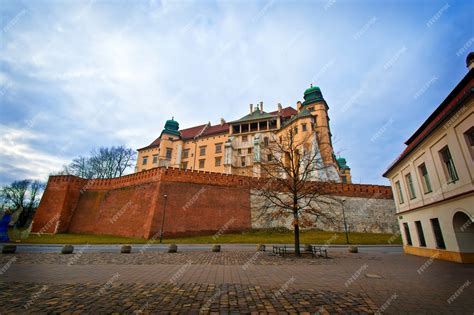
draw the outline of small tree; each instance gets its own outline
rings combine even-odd
[[[278,139],[274,138],[261,146],[258,154],[262,157],[266,157],[266,162],[260,157],[260,177],[268,179],[266,183],[253,190],[252,194],[260,201],[259,210],[260,219],[271,221],[280,218],[286,219],[291,218],[294,229],[294,238],[295,254],[300,257],[300,228],[313,226],[318,221],[328,224],[335,224],[335,218],[332,213],[331,208],[335,205],[334,198],[329,195],[327,175],[330,166],[324,164],[316,144],[317,140],[315,133],[309,133],[305,136],[296,134],[289,128],[282,132]]]
[[[34,181],[27,179],[25,180],[15,181],[9,185],[3,187],[0,192],[1,196],[5,205],[17,211],[20,211],[17,223],[17,226],[25,226],[32,217],[39,203],[40,196],[45,187],[44,183],[36,180]]]

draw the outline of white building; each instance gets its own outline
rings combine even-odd
[[[473,63],[474,55],[471,51],[467,59],[468,72],[465,76],[447,97],[410,138],[404,143],[408,146],[384,174],[391,182],[397,208],[397,214],[405,252],[411,254],[465,263],[474,263],[474,115],[473,111],[474,103],[474,76]]]

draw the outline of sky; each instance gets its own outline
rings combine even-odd
[[[264,111],[275,111],[278,104],[295,107],[297,101],[303,101],[303,91],[312,84],[320,87],[329,107],[330,125],[336,154],[346,158],[355,183],[389,184],[381,174],[401,152],[407,139],[443,100],[467,72],[465,61],[467,54],[474,49],[474,1],[344,1],[340,0],[302,1],[269,0],[261,1],[98,1],[42,1],[0,0],[0,185],[26,178],[46,180],[49,174],[59,170],[74,158],[101,146],[125,145],[135,149],[148,145],[160,134],[166,120],[174,117],[183,128],[210,122],[217,125],[222,117],[229,121],[248,114],[250,103],[264,102]]]

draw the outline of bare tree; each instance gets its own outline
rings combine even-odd
[[[3,187],[1,190],[1,196],[6,205],[17,211],[20,211],[17,223],[18,226],[23,226],[27,224],[30,219],[32,219],[34,213],[39,203],[40,196],[45,187],[44,183],[36,180],[34,181],[26,179],[28,180],[15,181],[11,184]]]
[[[83,178],[92,178],[93,176],[93,171],[90,164],[90,159],[87,157],[80,156],[77,158],[73,159],[72,163],[68,166],[66,168],[67,172],[71,173]]]
[[[63,171],[58,173],[62,175],[67,174],[75,175],[84,178],[114,178],[123,176],[127,169],[133,166],[134,156],[135,158],[135,152],[133,149],[122,146],[114,147],[102,147],[97,150],[93,150],[88,158],[81,156],[73,160],[72,163],[64,167]]]
[[[318,221],[328,224],[334,224],[336,220],[331,210],[335,205],[334,198],[329,195],[327,174],[328,166],[324,164],[317,146],[317,141],[315,133],[308,133],[304,136],[296,134],[294,130],[289,128],[284,130],[280,137],[271,139],[268,143],[264,143],[260,148],[260,177],[268,179],[257,188],[253,190],[252,194],[259,202],[259,215],[261,220],[290,219],[294,228],[294,238],[295,254],[300,256],[300,227],[311,227]]]
[[[27,191],[32,181],[27,179],[26,180],[14,181],[10,185],[4,186],[1,190],[2,199],[6,202],[5,203],[15,209],[19,209],[25,205],[25,200],[27,197]]]

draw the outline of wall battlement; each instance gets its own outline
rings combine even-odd
[[[184,170],[173,168],[155,168],[142,172],[111,179],[85,179],[70,175],[58,176],[51,176],[35,216],[32,231],[38,233],[88,233],[150,238],[157,234],[161,226],[162,215],[165,211],[165,235],[190,235],[217,232],[225,225],[228,231],[241,231],[252,227],[251,208],[251,190],[265,185],[269,181],[262,178],[257,178],[208,172]],[[390,186],[354,184],[343,184],[327,183],[327,192],[333,195],[371,199],[393,199]],[[164,194],[167,198],[165,210]]]
[[[176,168],[157,167],[149,170],[124,176],[118,178],[106,179],[85,179],[70,175],[56,176],[51,176],[49,180],[56,183],[68,181],[85,182],[84,190],[100,190],[115,189],[133,185],[138,185],[151,182],[167,181],[222,186],[253,188],[261,187],[267,183],[267,179],[235,175],[231,175],[213,172],[184,170]],[[366,184],[355,184],[327,183],[328,192],[335,195],[361,197],[371,197],[391,199],[393,198],[392,190],[390,186]]]

